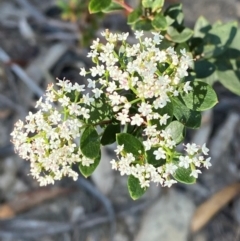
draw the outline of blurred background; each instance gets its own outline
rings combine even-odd
[[[29,111],[34,111],[35,102],[42,95],[48,84],[56,81],[56,77],[69,79],[74,82],[84,83],[84,79],[78,75],[80,67],[89,67],[92,63],[85,57],[92,39],[100,36],[101,32],[107,28],[113,31],[131,31],[126,23],[126,17],[123,12],[107,15],[90,15],[86,12],[88,0],[0,0],[0,241],[158,241],[240,241],[240,97],[232,94],[219,84],[213,85],[219,97],[219,103],[213,110],[203,113],[201,130],[187,132],[186,140],[201,144],[206,143],[211,150],[212,166],[209,170],[205,170],[195,185],[176,184],[170,189],[152,185],[148,192],[139,201],[131,201],[126,186],[126,178],[111,170],[110,161],[114,156],[113,147],[104,149],[101,163],[92,177],[87,179],[81,178],[76,182],[66,178],[52,186],[40,188],[38,184],[29,174],[29,163],[16,156],[10,141],[10,134],[16,121],[24,118]],[[226,22],[240,19],[240,0],[203,0],[199,1],[187,0],[168,0],[166,5],[178,2],[183,3],[186,25],[192,27],[199,16],[203,15],[212,23],[220,20]],[[129,1],[130,6],[136,6],[137,0]]]

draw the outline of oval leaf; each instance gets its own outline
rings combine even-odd
[[[217,75],[222,85],[234,93],[238,95],[240,95],[240,71],[226,70],[228,71],[217,71]]]
[[[101,139],[101,144],[104,145],[108,145],[114,143],[116,140],[116,134],[120,132],[120,124],[109,124],[104,131],[104,132]]]
[[[102,12],[107,13],[115,11],[124,10],[124,8],[122,6],[115,2],[111,2],[111,4],[106,8],[102,10]]]
[[[193,184],[197,181],[196,180],[193,176],[190,176],[191,172],[192,172],[190,168],[186,169],[182,167],[178,167],[178,168],[174,174],[173,175],[174,178],[179,182],[187,184]]]
[[[205,78],[211,75],[215,70],[216,69],[214,64],[205,59],[198,61],[196,61],[194,65],[194,69],[196,73],[196,77],[199,78]]]
[[[175,28],[170,26],[169,28],[168,26],[167,32],[169,35],[172,41],[177,43],[181,43],[185,42],[192,37],[193,33],[194,32],[190,29],[188,28],[185,28],[182,32],[178,32]]]
[[[128,178],[128,190],[130,195],[133,200],[135,200],[141,197],[146,191],[146,190],[147,189],[141,188],[140,184],[139,179],[136,178],[132,175],[131,174]]]
[[[181,96],[186,106],[190,109],[198,111],[203,111],[211,108],[215,105],[216,105],[218,101],[217,96],[215,92],[211,86],[201,81],[194,81],[190,83],[190,85],[193,89],[187,95],[185,92],[181,93]]]
[[[177,144],[181,142],[184,139],[185,129],[183,124],[177,121],[175,121],[171,122],[166,128],[166,131],[170,134],[172,138]]]
[[[111,0],[100,0],[102,1],[96,0],[91,0],[88,7],[89,7],[89,12],[91,13],[95,13],[100,12],[104,9],[105,9],[111,4]]]
[[[199,128],[201,124],[201,112],[196,111],[188,109],[186,106],[180,98],[181,97],[175,97],[171,99],[171,100],[173,104],[173,109],[174,107],[173,113],[177,120],[187,127],[195,129],[195,128]]]
[[[121,133],[116,135],[117,137],[117,144],[120,145],[124,145],[124,149],[123,150],[128,153],[132,153],[134,156],[138,156],[143,154],[144,152],[144,147],[142,143],[137,138],[130,134],[126,133]]]
[[[84,177],[87,177],[91,175],[95,170],[99,164],[100,163],[101,155],[98,156],[98,157],[94,159],[94,163],[89,166],[83,166],[80,162],[79,167],[79,169],[81,173]]]
[[[168,25],[166,18],[161,14],[159,14],[161,13],[157,14],[154,18],[152,22],[152,26],[157,30],[166,30]]]
[[[141,8],[137,8],[128,15],[127,23],[129,24],[133,24],[138,21],[139,21],[139,20],[142,15],[142,10]]]
[[[91,126],[89,126],[83,131],[80,142],[80,148],[83,154],[84,155],[89,158],[92,159],[96,159],[94,158],[98,157],[100,150],[100,140],[97,132],[95,128]]]

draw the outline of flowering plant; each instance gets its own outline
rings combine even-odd
[[[171,46],[165,49],[161,48],[163,36],[156,32],[152,32],[152,37],[143,37],[143,31],[135,31],[136,43],[132,45],[127,43],[128,33],[116,34],[106,31],[102,34],[105,39],[105,45],[97,38],[91,46],[91,50],[88,54],[96,65],[88,70],[81,68],[80,75],[87,77],[88,86],[73,84],[67,80],[58,80],[57,89],[52,85],[48,87],[45,99],[40,99],[35,106],[41,109],[34,114],[30,113],[26,118],[26,125],[22,121],[18,121],[12,134],[15,147],[21,157],[31,161],[31,173],[43,186],[60,179],[64,176],[69,176],[76,180],[78,175],[72,168],[73,164],[78,163],[81,173],[87,177],[94,171],[100,161],[101,154],[100,145],[107,145],[117,141],[117,160],[111,160],[112,168],[119,171],[121,175],[129,175],[128,186],[131,197],[135,199],[140,197],[146,190],[152,181],[169,187],[178,181],[186,183],[194,183],[202,168],[211,166],[207,147],[188,143],[185,147],[186,154],[184,155],[176,151],[175,147],[183,140],[185,127],[197,128],[200,124],[201,118],[200,111],[210,108],[217,103],[217,98],[213,89],[206,83],[199,81],[184,81],[184,77],[188,76],[187,70],[192,64],[192,57],[182,48],[178,54]]]
[[[11,135],[15,148],[21,157],[30,161],[32,176],[38,180],[41,185],[53,184],[55,180],[59,180],[64,176],[70,176],[75,180],[79,177],[77,172],[73,170],[73,164],[78,164],[80,172],[86,177],[92,174],[99,164],[101,157],[101,147],[117,142],[116,159],[111,160],[112,168],[119,171],[121,175],[128,175],[128,189],[132,198],[136,199],[143,195],[152,182],[169,187],[178,181],[189,184],[194,183],[204,167],[208,169],[211,165],[207,145],[199,146],[194,143],[188,143],[184,145],[185,154],[177,151],[176,147],[183,141],[186,128],[198,128],[201,123],[201,112],[213,107],[217,102],[216,93],[210,85],[217,79],[225,86],[236,94],[240,94],[236,77],[237,58],[232,53],[236,53],[239,35],[237,31],[236,23],[219,24],[211,25],[202,17],[197,21],[194,31],[184,26],[182,8],[180,4],[171,6],[163,12],[164,0],[142,0],[137,8],[133,9],[122,0],[101,0],[90,0],[89,5],[89,13],[109,12],[121,9],[128,14],[128,23],[135,31],[135,44],[130,44],[128,40],[129,33],[112,33],[107,30],[102,33],[104,40],[97,38],[90,47],[90,51],[87,56],[92,59],[94,65],[88,70],[82,67],[79,74],[87,79],[87,85],[72,84],[69,80],[58,80],[56,85],[49,85],[45,96],[40,99],[35,106],[40,109],[34,114],[30,112],[25,122],[18,120]],[[152,37],[145,37],[143,30],[152,30]],[[227,53],[230,59],[226,65],[224,57]]]

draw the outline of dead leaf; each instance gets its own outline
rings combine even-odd
[[[34,207],[43,202],[54,198],[58,196],[67,194],[73,191],[73,189],[65,188],[60,188],[54,187],[56,188],[40,188],[40,189],[28,192],[18,195],[11,201],[2,205],[0,205],[0,219],[5,219],[13,217],[17,214],[27,210]]]
[[[210,221],[212,217],[218,213],[223,207],[237,195],[240,193],[240,183],[236,183],[226,187],[213,195],[213,196],[198,207],[195,212],[192,219],[191,226],[191,231],[194,233],[198,231],[202,228]]]

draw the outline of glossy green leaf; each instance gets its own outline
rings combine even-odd
[[[153,28],[151,20],[147,19],[142,19],[144,20],[140,20],[136,22],[132,25],[132,28],[135,30],[139,30],[148,31],[153,30]]]
[[[94,159],[94,163],[89,166],[83,166],[80,161],[79,168],[79,169],[81,173],[84,177],[87,177],[91,175],[95,170],[99,164],[100,163],[101,155],[100,155]]]
[[[147,189],[141,188],[140,184],[139,179],[136,178],[132,175],[131,174],[128,178],[128,190],[130,195],[133,200],[135,200],[141,197],[146,191],[146,190]]]
[[[230,45],[231,48],[234,49],[240,50],[240,43],[239,45],[240,41],[240,32],[239,28],[238,28],[233,40],[232,41]]]
[[[142,10],[141,8],[137,8],[128,15],[127,23],[129,24],[133,24],[138,21],[139,21],[141,16],[142,16]]]
[[[127,153],[131,153],[135,156],[139,156],[143,154],[144,152],[144,147],[142,143],[142,142],[132,135],[127,133],[121,133],[116,135],[117,143],[119,145],[124,145],[124,146],[123,150]]]
[[[91,108],[90,113],[89,112],[90,117],[87,121],[87,123],[92,124],[94,124],[104,120],[108,119],[109,115],[111,115],[112,111],[112,108],[108,102],[105,95],[102,95],[99,99],[98,97],[98,102],[94,103],[94,107],[92,104]]]
[[[102,1],[96,0],[91,0],[89,4],[89,11],[91,14],[94,13],[100,12],[105,9],[111,4],[111,0],[100,0]]]
[[[240,95],[240,71],[226,70],[228,71],[217,71],[217,75],[221,84],[234,93],[238,95]]]
[[[160,13],[158,14],[156,14],[152,22],[152,26],[157,30],[166,30],[168,25],[167,22],[166,18]]]
[[[192,172],[190,168],[186,169],[182,167],[178,167],[178,168],[174,174],[173,175],[174,178],[179,182],[187,184],[194,184],[196,182],[196,178],[195,178],[192,176],[190,176],[191,172]]]
[[[104,132],[101,139],[101,144],[104,145],[108,145],[114,143],[116,140],[116,134],[120,132],[120,124],[109,124],[104,131]]]
[[[155,0],[142,0],[142,6],[145,8],[151,8],[154,1]]]
[[[204,38],[203,49],[203,53],[205,58],[209,58],[219,56],[219,55],[224,53],[231,44],[235,37],[237,32],[237,23],[235,22],[229,22],[229,23],[218,25],[213,28],[206,34]]]
[[[84,155],[89,158],[92,159],[96,159],[94,158],[98,157],[100,150],[100,141],[99,136],[95,128],[91,126],[87,127],[86,128],[81,135],[80,144],[80,148],[83,154]]]
[[[199,128],[201,124],[201,112],[190,110],[183,102],[180,97],[175,97],[171,99],[174,108],[173,113],[177,120],[183,124],[184,126],[195,129],[195,128]]]
[[[196,75],[197,78],[205,78],[211,75],[215,70],[216,69],[214,64],[205,59],[200,60],[196,61],[195,60],[194,67],[194,68]]]
[[[175,28],[170,26],[169,28],[168,26],[167,32],[173,42],[180,43],[181,43],[185,42],[192,37],[193,33],[194,32],[190,29],[188,28],[185,28],[182,32],[178,32]]]
[[[142,6],[145,8],[151,8],[154,13],[155,11],[162,8],[164,4],[164,0],[142,0]]]
[[[190,83],[190,85],[193,89],[186,94],[187,93],[183,92],[181,94],[183,101],[188,108],[194,110],[199,111],[203,111],[211,108],[215,105],[216,105],[218,101],[217,96],[215,92],[211,86],[201,81],[194,81]]]
[[[184,125],[178,121],[174,121],[172,122],[167,126],[165,130],[170,134],[172,138],[177,144],[181,142],[184,139],[185,131]]]
[[[165,0],[153,0],[153,3],[151,7],[152,8],[152,12],[158,11],[160,8],[161,10],[164,4]]]
[[[115,11],[124,10],[124,8],[120,5],[117,3],[112,1],[108,7],[102,10],[102,12],[107,13]]]
[[[202,16],[200,16],[197,20],[194,27],[194,37],[201,37],[201,38],[205,36],[208,31],[212,28],[209,22]]]
[[[184,15],[182,11],[182,4],[174,4],[170,6],[169,6],[163,15],[168,16],[172,19],[174,19],[175,25],[176,28],[178,24],[179,25],[183,25]]]

